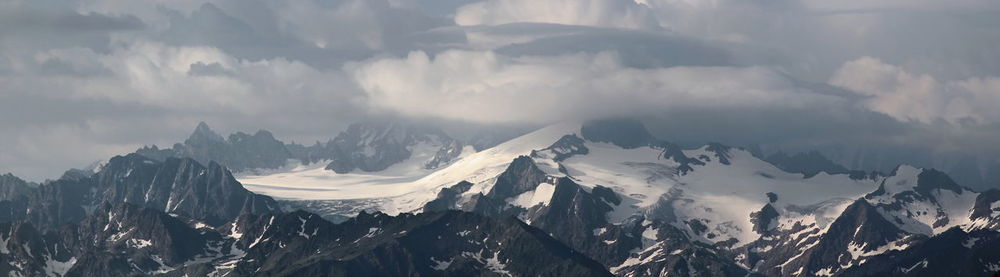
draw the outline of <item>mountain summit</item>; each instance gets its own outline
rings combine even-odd
[[[201,142],[224,142],[225,138],[215,132],[202,120],[196,127],[185,143],[190,144],[195,144]]]
[[[288,160],[294,158],[283,142],[276,139],[270,132],[263,130],[258,131],[252,135],[241,132],[231,134],[227,139],[216,133],[204,122],[200,122],[187,140],[182,143],[175,144],[169,149],[161,149],[156,146],[145,147],[138,149],[136,153],[156,160],[163,161],[170,157],[181,158],[192,158],[203,164],[214,162],[219,163],[235,171],[259,168],[278,168],[287,164]]]

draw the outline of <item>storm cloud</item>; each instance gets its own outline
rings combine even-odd
[[[860,168],[885,168],[904,161],[926,166],[953,167],[974,159],[984,180],[1000,155],[993,143],[1000,137],[1000,53],[994,47],[1000,44],[1000,3],[993,1],[793,1],[557,0],[413,1],[409,0],[259,1],[127,1],[105,0],[45,2],[12,0],[0,3],[0,130],[0,170],[35,180],[57,177],[62,171],[152,144],[165,145],[182,140],[200,120],[224,132],[268,129],[285,141],[309,142],[331,138],[348,123],[371,117],[390,117],[481,126],[502,125],[538,126],[555,122],[613,116],[642,117],[661,137],[694,144],[710,141],[791,151],[819,149],[831,154],[888,148],[884,164],[848,164]],[[856,154],[832,157],[844,164],[859,159]],[[895,155],[921,148],[921,157]]]

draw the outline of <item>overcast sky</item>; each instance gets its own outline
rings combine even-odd
[[[786,145],[805,148],[838,144],[894,146],[936,153],[959,153],[997,164],[1000,149],[1000,30],[1000,2],[992,0],[785,1],[781,0],[438,0],[257,1],[253,0],[196,1],[66,0],[42,1],[0,0],[0,170],[33,180],[57,177],[62,171],[151,144],[166,145],[183,140],[199,121],[206,121],[222,133],[268,129],[284,140],[309,141],[332,137],[350,122],[372,116],[398,116],[420,120],[533,125],[606,116],[640,116],[658,123],[652,127],[669,139]]]

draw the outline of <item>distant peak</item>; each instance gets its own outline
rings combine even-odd
[[[617,119],[607,119],[593,120],[585,123],[581,129],[581,135],[590,141],[611,143],[627,149],[635,148],[649,145],[657,140],[652,136],[641,122],[635,119],[621,118]]]
[[[224,141],[225,139],[220,135],[215,132],[203,121],[201,121],[194,130],[189,138],[189,140],[199,141],[203,140],[218,141]]]
[[[0,174],[0,184],[13,182],[20,183],[25,183],[27,182],[9,172],[4,174]]]
[[[926,195],[929,195],[931,191],[936,189],[943,190],[950,190],[960,195],[965,189],[959,185],[945,173],[934,169],[924,169],[920,171],[915,189],[918,193],[922,193]]]
[[[215,134],[213,130],[203,121],[200,121],[196,127],[194,133],[208,133]]]
[[[434,126],[405,121],[385,120],[376,120],[372,119],[356,122],[351,124],[337,137],[346,136],[351,136],[361,138],[382,138],[402,140],[409,136],[420,137],[435,136],[442,139],[448,140],[452,139],[445,132]]]

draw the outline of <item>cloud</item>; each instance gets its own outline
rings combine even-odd
[[[1000,59],[1000,54],[985,46],[1000,44],[1000,34],[985,26],[1000,24],[1000,2],[971,0],[953,1],[828,1],[806,0],[741,1],[737,0],[702,1],[668,0],[616,1],[612,0],[570,1],[487,0],[463,6],[456,11],[455,22],[460,25],[492,25],[526,23],[549,23],[604,28],[642,30],[710,41],[726,46],[733,58],[745,64],[778,66],[797,78],[814,81],[825,81],[844,62],[864,56],[873,56],[890,63],[904,66],[911,70],[948,79],[961,79],[984,74],[1000,75],[1000,65],[988,61]],[[592,44],[603,40],[591,40]]]
[[[942,120],[959,124],[993,122],[1000,121],[1000,112],[996,109],[1000,104],[1000,77],[972,78],[953,81],[941,81],[929,75],[909,72],[898,66],[890,65],[871,57],[864,57],[845,63],[833,76],[829,83],[855,91],[868,97],[864,104],[870,109],[890,115],[902,121],[914,120],[926,123]]]
[[[207,121],[230,131],[251,131],[261,128],[272,130],[286,140],[307,141],[329,138],[342,126],[365,115],[360,93],[339,69],[321,70],[298,61],[279,58],[255,60],[238,59],[212,47],[175,46],[143,41],[112,47],[108,53],[102,53],[86,48],[53,49],[28,56],[4,57],[18,65],[0,76],[0,127],[11,131],[0,139],[0,168],[33,180],[56,177],[68,168],[85,166],[95,160],[129,152],[145,144],[169,145],[182,140],[197,121]]]
[[[252,0],[92,0],[49,2],[15,0],[0,2],[0,130],[0,168],[36,180],[55,177],[68,167],[79,166],[146,144],[181,141],[198,121],[205,120],[222,132],[268,129],[284,140],[308,141],[331,138],[343,125],[368,116],[399,115],[429,121],[458,121],[483,130],[499,124],[535,124],[613,115],[646,115],[672,138],[696,143],[713,140],[739,145],[772,142],[780,147],[844,149],[844,144],[895,150],[876,155],[862,149],[840,158],[851,163],[886,165],[905,160],[945,161],[951,167],[966,156],[912,158],[911,152],[974,154],[974,160],[994,160],[1000,151],[990,144],[1000,133],[997,103],[1000,33],[991,28],[999,24],[1000,2],[973,0],[942,1],[924,0],[859,1],[781,0],[756,1],[620,0],[443,0],[312,0],[283,2]],[[855,162],[854,157],[880,157],[877,162]]]
[[[649,0],[643,1],[653,13],[661,26],[680,35],[743,45],[733,49],[735,55],[754,64],[768,64],[784,67],[788,73],[800,78],[816,81],[825,81],[843,62],[865,56],[870,56],[917,71],[949,79],[970,77],[989,72],[992,76],[1000,74],[1000,65],[988,61],[1000,59],[1000,54],[985,47],[1000,43],[1000,34],[984,26],[1000,24],[1000,2],[971,0],[965,1],[872,1],[850,0],[845,1],[793,0],[755,1],[723,0],[715,1]]]
[[[0,30],[7,34],[28,32],[39,33],[55,33],[60,35],[117,31],[137,31],[145,28],[143,21],[136,17],[131,15],[114,16],[97,13],[82,13],[66,8],[47,8],[36,7],[28,3],[15,1],[0,3]]]
[[[140,3],[132,1],[101,0],[59,3],[12,1],[0,2],[0,128],[10,131],[0,141],[0,171],[8,171],[33,180],[53,178],[66,169],[133,150],[144,144],[167,144],[182,140],[198,121],[207,121],[222,131],[269,129],[285,140],[306,141],[331,138],[343,126],[368,115],[362,93],[341,69],[342,63],[400,49],[421,49],[410,42],[413,34],[452,23],[450,19],[426,15],[402,5],[385,1],[303,1],[293,2],[199,1],[163,1]]]
[[[520,0],[490,0],[469,4],[458,8],[455,15],[455,22],[460,25],[497,25],[518,22],[551,23],[556,24],[642,29],[651,28],[659,28],[658,23],[646,6],[629,0],[564,0],[542,1]]]
[[[716,45],[693,38],[642,31],[594,29],[587,29],[565,34],[550,35],[525,42],[509,44],[496,49],[497,53],[514,56],[528,55],[535,56],[550,56],[582,52],[586,53],[615,52],[624,66],[639,68],[651,68],[681,66],[730,66],[738,64],[731,55],[729,51]],[[535,24],[526,24],[525,28],[540,28]]]
[[[776,106],[801,107],[835,99],[825,96],[800,91],[781,75],[763,67],[680,67],[641,69],[625,67],[613,52],[568,54],[559,56],[542,56],[506,57],[490,51],[447,51],[432,57],[423,52],[411,52],[407,57],[380,59],[353,66],[351,72],[361,88],[367,93],[369,103],[373,108],[390,110],[411,116],[433,117],[481,122],[526,122],[543,123],[561,120],[594,117],[645,114],[681,106],[711,109],[722,109],[732,107],[771,107]]]

